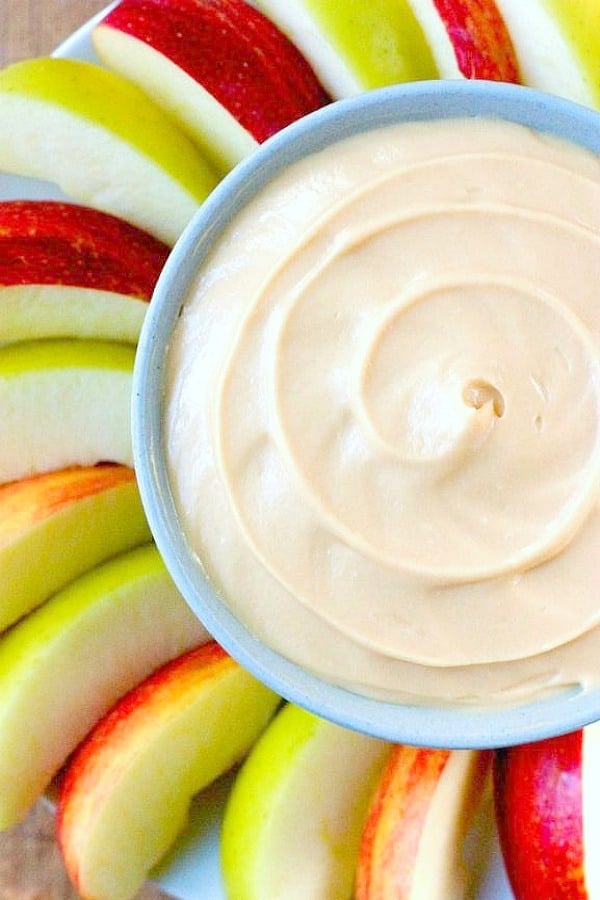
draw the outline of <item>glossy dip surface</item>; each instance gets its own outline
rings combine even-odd
[[[598,569],[600,453],[600,163],[593,153],[508,121],[460,119],[395,124],[346,138],[287,167],[249,201],[220,237],[189,291],[168,348],[163,440],[169,481],[183,532],[221,598],[251,633],[282,655],[324,679],[370,697],[424,703],[498,706],[537,699],[564,688],[586,688],[600,681]]]

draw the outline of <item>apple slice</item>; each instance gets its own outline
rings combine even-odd
[[[50,340],[8,344],[0,348],[0,484],[72,465],[91,465],[106,460],[132,466],[130,427],[130,404],[132,373],[135,351],[133,347],[119,343],[72,340]]]
[[[93,41],[97,54],[104,63],[139,85],[176,120],[220,171],[226,172],[245,156],[253,152],[258,144],[288,124],[323,105],[329,99],[306,61],[291,42],[259,11],[241,0],[122,0],[93,31]]]
[[[151,536],[141,503],[133,470],[123,466],[106,464],[93,467],[73,467],[40,475],[0,486],[0,632],[12,624],[78,576],[106,559],[151,540]]]
[[[8,631],[0,640],[0,828],[5,828],[21,820],[89,730],[121,696],[161,665],[208,639],[205,631],[177,591],[153,545],[132,550],[100,565],[77,579]]]
[[[71,760],[60,788],[57,816],[57,837],[69,876],[80,895],[101,900],[127,900],[138,891],[152,866],[162,859],[185,824],[192,797],[233,766],[250,750],[280,701],[278,697],[245,672],[213,641],[167,664],[126,695],[92,731]]]
[[[347,900],[351,895],[360,835],[369,800],[391,745],[327,722],[293,705],[287,705],[273,720],[254,747],[236,779],[225,809],[222,834],[222,864],[228,900],[261,900],[278,897],[337,900]]]
[[[510,32],[503,18],[496,0],[409,0],[414,15],[421,26],[428,42],[441,78],[458,78],[479,79],[519,83],[521,79],[519,67]],[[530,34],[530,43],[535,41]]]
[[[597,851],[600,828],[600,812],[598,802],[600,783],[600,722],[572,733],[549,739],[497,751],[494,766],[496,816],[501,847],[506,869],[516,900],[538,900],[543,897],[559,900],[576,897],[585,900],[600,897],[600,862]]]
[[[421,748],[399,745],[393,749],[373,797],[363,832],[359,851],[355,894],[356,900],[373,900],[384,897],[392,897],[396,900],[448,900],[465,897],[467,874],[462,849],[482,796],[491,760],[489,752]]]
[[[168,244],[174,242],[200,204],[215,185],[217,178],[198,150],[163,111],[135,86],[119,75],[88,62],[59,58],[37,58],[16,63],[0,71],[0,116],[4,125],[0,147],[0,168],[14,174],[39,178],[58,184],[68,196],[82,203],[125,219]]]
[[[600,70],[598,64],[600,49],[600,5],[587,0],[519,0],[495,0],[510,32],[518,59],[524,84],[597,108],[600,107]]]
[[[435,79],[439,74],[423,32],[407,0],[371,0],[367,3],[350,5],[344,0],[258,0],[258,5],[271,19],[298,47],[310,64],[326,89],[335,98],[348,97],[371,89],[408,81]]]
[[[16,200],[0,202],[0,343],[50,337],[76,337],[135,342],[157,279],[170,249],[150,235],[118,218],[88,207],[53,201]]]

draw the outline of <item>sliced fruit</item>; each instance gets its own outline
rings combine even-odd
[[[57,836],[68,873],[79,894],[99,900],[127,900],[139,890],[151,867],[163,857],[185,824],[192,797],[239,761],[250,749],[278,705],[279,698],[245,672],[213,641],[167,664],[126,695],[91,732],[70,762],[60,789],[57,819]]]
[[[409,81],[435,79],[439,74],[423,32],[407,0],[372,0],[368,3],[349,3],[345,0],[258,0],[258,5],[297,46],[312,66],[321,82],[331,95],[336,98],[351,96],[366,90]]]
[[[409,0],[411,7],[426,37],[441,78],[458,78],[479,79],[519,83],[521,79],[519,67],[510,32],[503,18],[496,0]]]
[[[130,427],[130,401],[132,373],[135,349],[128,345],[101,341],[50,340],[9,344],[0,348],[0,484],[73,465],[90,465],[106,460],[132,466]]]
[[[464,897],[467,877],[462,848],[483,792],[491,758],[490,754],[478,751],[430,749],[399,745],[393,749],[373,797],[363,831],[359,852],[355,893],[356,900],[373,900],[388,897],[397,900],[450,900]]]
[[[495,0],[509,29],[518,59],[524,84],[597,108],[600,107],[600,67],[598,63],[600,52],[600,5],[590,0],[526,0]]]
[[[112,556],[152,540],[141,503],[133,469],[112,464],[93,467],[73,467],[14,482],[0,486],[0,631],[12,624],[79,575]]]
[[[292,705],[288,705],[273,720],[254,747],[236,779],[225,810],[222,835],[222,863],[228,900],[261,900],[278,897],[293,897],[297,900],[346,900],[351,896],[360,835],[369,800],[390,748],[389,744],[336,726]]]
[[[150,235],[122,220],[89,207],[53,201],[16,200],[0,202],[0,342],[56,337],[78,337],[135,342],[157,279],[170,249]]]
[[[0,167],[10,173],[43,179],[58,184],[68,196],[82,203],[123,218],[168,244],[174,242],[198,207],[216,183],[216,176],[197,149],[163,111],[135,86],[119,75],[88,62],[61,58],[37,58],[15,63],[0,72],[0,114],[3,124],[3,137],[0,146]]]
[[[208,639],[205,631],[175,588],[154,546],[143,546],[107,562],[80,577],[4,634],[0,641],[0,828],[5,828],[22,819],[84,736],[116,700],[165,662]]]
[[[93,31],[93,41],[97,53],[104,63],[139,85],[177,121],[222,172],[229,170],[242,158],[255,150],[258,144],[285,126],[326,103],[328,98],[306,61],[291,42],[260,12],[242,0],[122,0]]]
[[[596,849],[600,833],[600,814],[598,810],[598,791],[600,784],[600,722],[580,730],[554,738],[501,750],[496,753],[494,770],[496,817],[505,865],[516,900],[538,900],[542,897],[565,900],[576,897],[582,900],[600,897],[600,866]]]

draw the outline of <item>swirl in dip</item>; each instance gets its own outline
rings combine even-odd
[[[527,701],[557,690],[600,682],[600,356],[600,161],[587,151],[521,126],[493,120],[467,119],[394,125],[340,141],[286,169],[241,211],[203,265],[177,325],[169,351],[166,426],[169,475],[184,532],[218,592],[246,627],[274,649],[325,679],[367,695],[402,701],[499,704]]]

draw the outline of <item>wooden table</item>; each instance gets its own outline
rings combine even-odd
[[[70,887],[53,837],[53,817],[50,811],[40,802],[22,825],[0,834],[0,900],[74,900],[78,896]],[[0,67],[16,60],[49,53],[57,44],[91,16],[103,8],[109,0],[0,0]],[[138,900],[159,900],[167,895],[148,885],[139,895]]]

